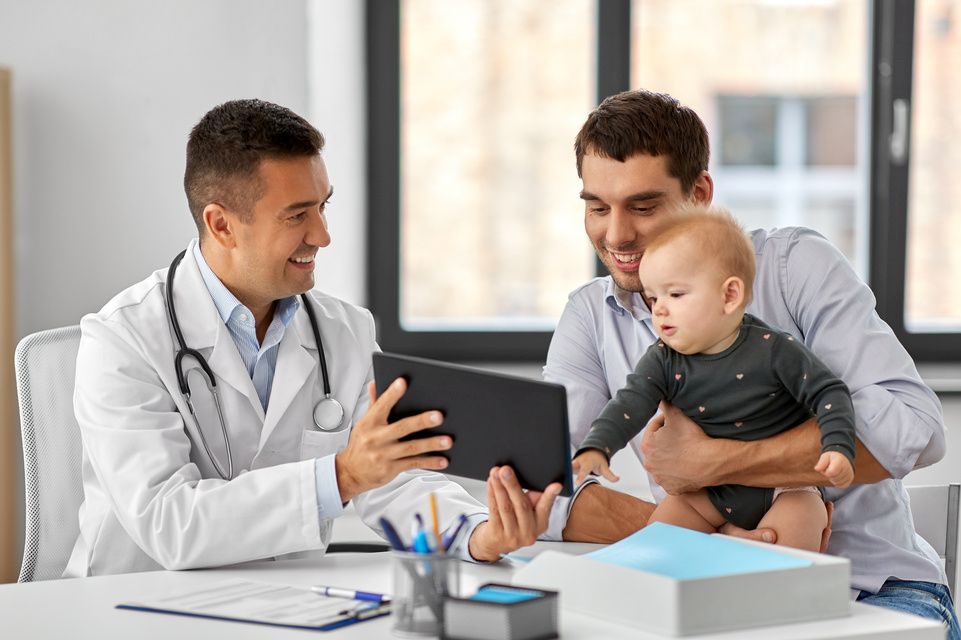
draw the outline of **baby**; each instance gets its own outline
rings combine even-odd
[[[592,472],[614,481],[618,479],[609,469],[609,458],[642,430],[665,399],[699,424],[709,436],[747,440],[766,438],[801,424],[815,414],[822,434],[822,453],[815,467],[835,487],[846,487],[854,476],[854,412],[848,388],[793,336],[777,331],[744,311],[751,300],[755,266],[753,245],[736,221],[724,210],[699,206],[674,214],[647,245],[638,270],[659,340],[652,345],[594,423],[572,462],[579,481]],[[763,488],[724,484],[681,495],[667,495],[649,519],[712,533],[727,521],[746,529],[773,528],[780,544],[817,551],[828,519],[822,497],[817,487]]]

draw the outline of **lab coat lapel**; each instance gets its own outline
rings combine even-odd
[[[226,383],[248,398],[253,410],[262,422],[265,418],[264,411],[252,381],[229,332],[214,304],[193,255],[193,248],[197,240],[193,240],[187,248],[187,252],[176,273],[174,287],[175,302],[180,324],[187,346],[204,354],[217,379]],[[187,359],[188,366],[192,363],[192,359]]]
[[[262,451],[267,440],[295,399],[302,391],[306,382],[312,378],[311,373],[318,365],[315,351],[308,347],[313,341],[306,312],[300,308],[286,330],[279,346],[275,370],[264,427],[261,433],[260,447]],[[304,429],[306,425],[298,424],[297,429]],[[300,300],[301,307],[304,301]]]

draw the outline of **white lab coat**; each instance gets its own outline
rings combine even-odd
[[[177,272],[174,290],[176,308],[186,343],[206,356],[218,383],[232,451],[235,479],[222,481],[206,455],[177,382],[174,367],[176,342],[165,311],[165,268],[119,294],[98,313],[84,316],[77,364],[75,408],[83,440],[84,502],[80,510],[80,533],[65,573],[69,577],[149,570],[215,566],[299,552],[322,553],[329,540],[333,521],[318,517],[314,460],[345,448],[350,430],[332,434],[313,430],[312,409],[323,393],[316,346],[306,311],[299,309],[281,341],[266,415],[232,338],[217,312],[193,255],[193,240]],[[367,383],[372,379],[371,352],[377,349],[370,312],[312,290],[312,298],[326,352],[331,387],[352,425],[368,410]],[[461,513],[472,515],[486,510],[460,487],[436,472],[403,473],[390,483],[352,500],[362,519],[380,533],[376,519],[385,515],[405,533],[414,511],[426,513],[430,491],[438,495],[443,528]],[[224,441],[211,398],[200,375],[188,373],[195,405],[210,447],[226,469]],[[187,358],[185,369],[197,369],[195,361]]]

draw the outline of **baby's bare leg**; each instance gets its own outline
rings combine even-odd
[[[819,551],[823,531],[827,524],[827,513],[823,499],[819,494],[807,491],[790,491],[779,494],[769,510],[760,521],[758,528],[770,528],[775,530],[777,535],[777,544],[815,552]]]
[[[649,519],[649,524],[655,522],[661,522],[707,533],[714,533],[725,521],[709,499],[706,492],[702,490],[696,492],[667,496],[657,507]]]

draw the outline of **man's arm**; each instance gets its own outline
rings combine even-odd
[[[764,487],[801,486],[825,484],[825,477],[813,469],[821,453],[820,432],[814,417],[794,428],[772,437],[754,441],[743,441],[708,437],[697,424],[674,407],[665,406],[663,414],[654,419],[643,434],[641,448],[644,458],[644,465],[655,481],[668,493],[677,494],[719,484],[741,484]],[[855,483],[872,483],[891,477],[887,470],[882,466],[860,440],[855,440]]]
[[[646,526],[655,505],[630,495],[612,490],[597,484],[592,484],[580,492],[568,517],[566,526],[563,531],[563,540],[570,541],[605,543],[612,543],[625,537]]]
[[[855,410],[856,435],[893,478],[902,478],[913,469],[932,464],[943,457],[946,447],[946,431],[938,398],[922,381],[912,360],[889,327],[875,312],[876,301],[870,289],[857,275],[845,257],[825,239],[812,231],[798,228],[789,236],[776,274],[785,303],[805,345],[821,359],[850,389]],[[764,276],[769,280],[774,274],[769,270]]]

